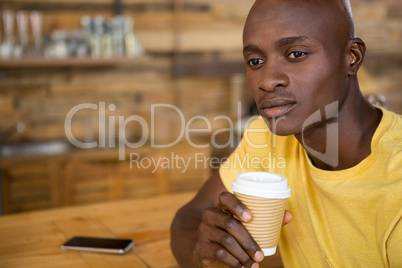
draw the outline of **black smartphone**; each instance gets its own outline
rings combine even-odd
[[[72,250],[92,252],[108,253],[119,254],[125,254],[134,247],[135,241],[131,239],[122,239],[104,238],[94,237],[78,236],[74,236],[63,244],[60,248],[67,250]]]

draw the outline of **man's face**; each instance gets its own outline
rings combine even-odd
[[[257,1],[257,5],[252,11],[245,25],[243,38],[244,50],[244,58],[247,64],[247,73],[248,85],[256,102],[260,113],[267,120],[270,130],[279,135],[290,135],[300,133],[306,119],[318,110],[324,111],[325,106],[337,101],[341,107],[348,91],[348,82],[346,56],[346,43],[341,31],[333,25],[336,21],[335,15],[325,8],[295,1],[291,4],[287,1],[279,1],[274,5],[269,4],[268,1]]]

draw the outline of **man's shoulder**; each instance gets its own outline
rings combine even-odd
[[[384,109],[382,109],[384,120],[384,121],[388,123],[384,126],[386,127],[385,134],[387,135],[398,144],[402,146],[402,115],[397,114],[391,111]]]
[[[382,121],[378,130],[378,133],[375,133],[374,139],[373,141],[374,145],[373,150],[377,151],[377,160],[385,167],[387,167],[387,174],[391,175],[390,179],[399,181],[399,185],[402,186],[402,180],[399,174],[400,174],[402,165],[402,117],[396,113],[383,109],[382,108],[383,116]],[[377,145],[376,147],[375,142]]]

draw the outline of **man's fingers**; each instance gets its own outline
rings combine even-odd
[[[228,192],[223,192],[219,197],[219,201],[218,208],[224,212],[224,213],[228,214],[228,212],[233,215],[240,219],[240,220],[244,222],[248,222],[252,220],[252,215],[251,211],[232,194]]]
[[[204,239],[213,243],[218,244],[224,248],[233,256],[241,262],[239,263],[245,264],[250,261],[250,257],[242,248],[238,242],[235,237],[221,229],[214,227],[202,222],[200,225],[198,230],[199,234],[203,234],[203,239]]]
[[[287,224],[292,221],[293,217],[292,213],[290,211],[286,210],[285,210],[283,222],[282,226],[283,224],[283,226]]]
[[[196,263],[200,263],[204,267],[211,267],[214,262],[218,260],[219,262],[229,266],[230,267],[242,267],[242,264],[225,249],[221,246],[217,244],[212,243],[208,241],[205,241],[197,244],[194,250],[197,253],[192,256],[197,256]]]
[[[197,264],[201,264],[201,267],[222,267],[225,265],[230,267],[234,267],[251,268],[255,262],[250,258],[246,263],[242,264],[234,257],[224,248],[217,244],[213,244],[205,242],[206,243],[201,243],[196,245],[195,251],[199,251],[195,254],[193,254],[193,262]]]
[[[236,256],[242,257],[241,253],[237,250],[247,253],[248,256],[258,262],[263,259],[263,255],[261,250],[258,244],[252,237],[245,227],[242,225],[240,221],[228,215],[222,213],[219,209],[215,208],[210,208],[203,211],[203,222],[208,224],[212,226],[215,226],[227,233],[231,235],[239,246],[239,248],[236,248],[232,253]],[[260,255],[256,254],[258,252],[262,253]],[[221,245],[224,246],[225,244]]]

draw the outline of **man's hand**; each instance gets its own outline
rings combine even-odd
[[[227,192],[223,192],[219,197],[219,202],[217,207],[209,208],[205,209],[202,216],[202,221],[199,226],[198,231],[198,240],[193,251],[193,262],[201,267],[224,267],[224,265],[231,267],[258,267],[257,263],[263,260],[264,255],[260,247],[241,223],[241,222],[248,222],[252,220],[252,212],[233,195]],[[290,212],[285,212],[284,224],[290,222],[292,217]]]

